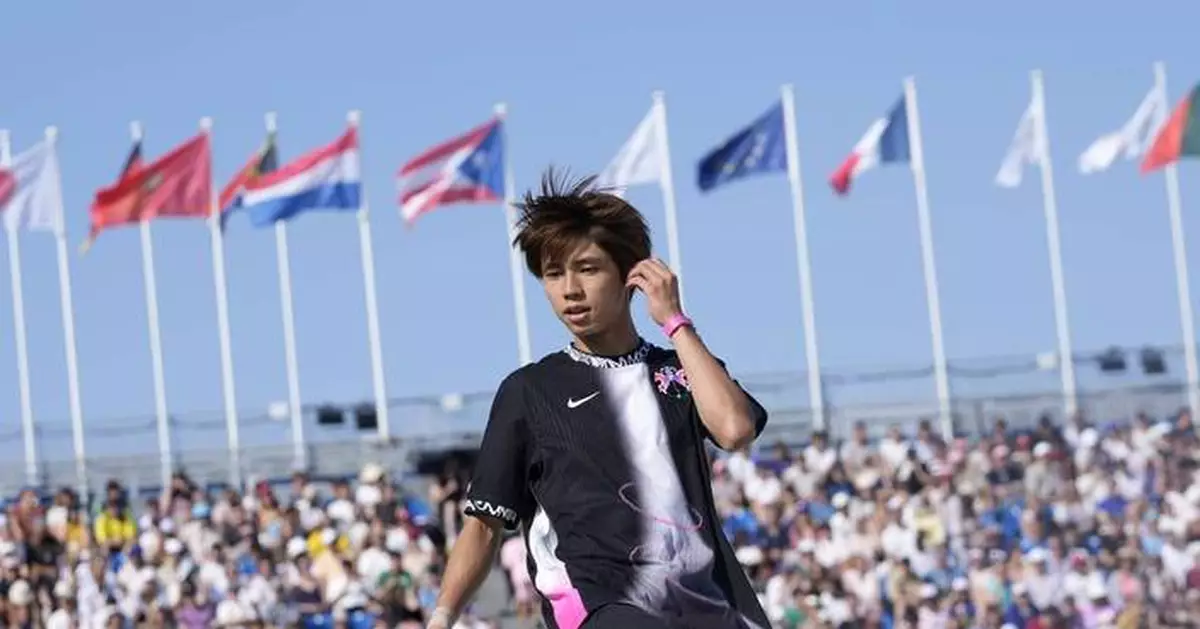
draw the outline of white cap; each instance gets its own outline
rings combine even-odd
[[[360,473],[360,482],[367,483],[373,483],[377,482],[383,477],[384,473],[383,469],[377,464],[373,463],[369,463],[363,467]]]
[[[307,552],[307,542],[302,538],[298,537],[289,538],[286,548],[287,557],[294,559]]]
[[[55,583],[53,591],[55,597],[61,599],[74,599],[74,588],[69,580],[61,579]]]
[[[1049,443],[1043,442],[1039,442],[1033,449],[1033,454],[1037,457],[1041,457],[1048,456],[1052,451],[1052,447]]]
[[[12,584],[9,590],[9,602],[14,605],[21,606],[32,604],[33,596],[32,590],[28,582],[24,580],[18,580]]]

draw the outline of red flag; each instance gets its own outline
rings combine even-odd
[[[17,182],[13,174],[0,166],[0,207],[4,206],[17,188]]]
[[[154,162],[147,164],[129,164],[116,183],[97,192],[90,210],[91,222],[90,242],[105,228],[137,223],[160,217],[208,217],[212,210],[211,165],[209,135],[201,133]]]

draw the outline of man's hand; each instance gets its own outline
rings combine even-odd
[[[677,277],[664,262],[656,258],[649,258],[636,264],[630,272],[627,281],[627,286],[641,290],[647,297],[649,314],[656,324],[662,326],[672,317],[682,312]]]

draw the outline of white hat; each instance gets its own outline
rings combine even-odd
[[[384,473],[383,469],[378,464],[372,463],[368,463],[361,470],[359,478],[360,482],[365,483],[376,483],[383,477]]]
[[[24,580],[18,580],[11,585],[9,589],[9,602],[14,605],[21,606],[32,604],[33,596],[32,590],[28,582]]]
[[[302,538],[298,537],[294,537],[289,539],[286,546],[286,553],[289,558],[294,559],[307,552],[307,542]]]
[[[1045,442],[1040,442],[1034,446],[1033,451],[1034,456],[1038,457],[1042,457],[1047,456],[1052,452],[1052,447],[1049,443]]]
[[[65,579],[61,579],[54,585],[53,593],[56,598],[63,599],[74,599],[75,597],[74,588],[69,580]]]
[[[850,500],[849,495],[843,492],[838,492],[832,498],[832,504],[835,508],[840,509],[846,507]]]

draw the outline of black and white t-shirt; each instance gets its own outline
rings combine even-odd
[[[661,618],[673,627],[727,629],[768,627],[766,618],[721,529],[713,502],[704,442],[707,436],[676,353],[642,342],[633,353],[616,358],[585,354],[571,347],[517,370],[503,381],[496,395],[466,503],[466,514],[501,519],[509,529],[524,524],[532,578],[543,599],[544,618],[552,629],[577,629],[589,613],[609,603],[630,604]],[[758,432],[766,423],[766,411],[751,399]]]

